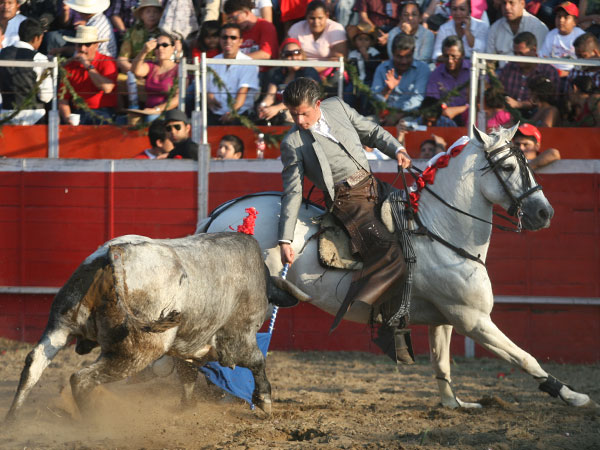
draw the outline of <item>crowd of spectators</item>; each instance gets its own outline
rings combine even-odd
[[[143,120],[149,123],[180,106],[177,84],[178,63],[206,53],[208,57],[223,59],[263,59],[335,61],[344,56],[350,66],[345,74],[344,99],[363,113],[389,126],[464,126],[469,108],[467,95],[472,52],[561,58],[600,59],[598,2],[542,0],[352,0],[272,1],[231,0],[0,0],[0,60],[40,60],[61,56],[66,58],[59,87],[59,108],[62,124],[97,124],[108,120],[123,124]],[[541,126],[600,126],[600,69],[566,64],[548,65],[517,62],[490,67],[484,112],[489,127],[525,122]],[[213,65],[208,78],[208,125],[239,124],[242,115],[261,125],[290,124],[290,119],[280,95],[288,83],[301,75],[322,81],[325,95],[335,94],[337,71],[330,68]],[[50,98],[48,79],[41,69],[0,67],[0,87],[3,99],[2,114],[19,112],[12,120],[17,123],[43,123]],[[188,118],[195,88],[192,84],[186,93]],[[36,83],[40,84],[35,99],[29,94]]]

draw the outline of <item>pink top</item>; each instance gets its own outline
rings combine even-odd
[[[306,55],[307,59],[327,59],[330,55],[331,46],[346,41],[347,37],[344,27],[340,24],[328,18],[324,31],[315,42],[306,20],[303,20],[295,24],[289,29],[288,36],[297,39],[300,43]]]
[[[169,90],[173,84],[174,79],[177,77],[178,69],[176,64],[171,70],[164,73],[159,73],[159,66],[153,63],[147,63],[150,67],[149,72],[145,79],[146,99],[145,107],[153,107],[165,102],[167,99],[167,95]]]
[[[505,110],[499,110],[493,117],[489,118],[487,122],[487,126],[488,130],[491,129],[496,128],[505,124],[511,120],[511,116],[509,112]]]

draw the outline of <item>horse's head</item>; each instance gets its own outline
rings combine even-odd
[[[518,124],[510,129],[501,128],[488,135],[474,127],[474,135],[481,144],[488,164],[483,169],[483,182],[481,186],[482,193],[490,202],[501,205],[510,215],[521,218],[524,229],[535,230],[548,227],[555,212],[544,195],[541,187],[536,181],[522,151],[510,143],[518,128]]]

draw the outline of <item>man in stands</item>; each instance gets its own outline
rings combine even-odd
[[[424,98],[427,84],[430,74],[429,67],[423,62],[413,59],[415,44],[414,37],[402,34],[395,36],[392,46],[393,59],[381,63],[376,69],[373,82],[371,87],[374,94],[388,105],[406,112],[419,108]],[[386,120],[386,124],[395,126],[399,118],[391,113]]]
[[[560,153],[557,149],[553,148],[540,152],[541,140],[541,134],[537,127],[530,124],[524,124],[519,127],[513,139],[513,143],[521,149],[525,155],[529,165],[532,170],[536,170],[560,159]]]
[[[98,31],[94,26],[78,26],[76,37],[64,37],[68,41],[76,44],[76,52],[74,57],[65,67],[67,74],[68,81],[77,95],[84,100],[87,107],[78,109],[70,91],[65,84],[61,85],[59,92],[64,93],[64,97],[59,101],[59,112],[64,123],[71,123],[71,113],[80,114],[80,123],[84,125],[99,124],[112,118],[117,102],[117,97],[115,88],[118,72],[116,64],[113,59],[99,52],[99,44],[107,40],[98,37]]]
[[[29,68],[25,67],[0,67],[0,90],[2,94],[2,115],[10,114],[16,109],[22,110],[12,119],[10,123],[25,125],[32,125],[40,122],[45,116],[45,104],[51,101],[54,93],[52,77],[48,72],[44,79],[40,82],[45,70],[40,67]],[[32,19],[25,19],[19,26],[19,40],[15,44],[5,48],[0,53],[0,60],[14,60],[47,62],[48,58],[37,51],[42,43],[44,32],[40,23]],[[30,103],[25,103],[30,95],[36,88],[39,82],[39,88],[36,96],[30,99]]]
[[[20,40],[19,35],[19,25],[27,18],[19,13],[19,5],[17,0],[0,0],[0,22],[4,27],[4,37],[1,42],[0,48],[4,48],[12,45],[16,43]]]
[[[442,44],[442,64],[435,69],[429,78],[426,90],[426,96],[435,98],[439,100],[443,100],[447,106],[444,109],[442,114],[458,123],[464,123],[460,116],[468,109],[467,89],[470,81],[470,62],[465,59],[463,41],[457,36],[453,35],[446,38]],[[446,99],[448,93],[459,88],[458,94]]]
[[[151,146],[151,148],[145,150],[135,156],[135,159],[165,159],[174,147],[173,142],[167,137],[167,133],[164,120],[156,119],[150,124],[148,131],[148,136]]]
[[[558,71],[552,66],[548,64],[537,64],[513,62],[508,62],[501,72],[499,78],[503,85],[505,90],[507,104],[513,108],[518,109],[526,114],[534,107],[530,99],[531,95],[528,85],[529,80],[539,77],[549,79],[558,89],[559,83]],[[523,32],[514,37],[513,44],[513,55],[537,57],[537,44],[535,36],[529,32]]]
[[[209,75],[207,90],[208,106],[208,125],[239,124],[239,120],[233,116],[228,100],[232,97],[233,103],[232,108],[239,115],[253,110],[255,93],[259,90],[258,66],[228,65],[217,65],[212,67],[216,75],[224,83],[223,87],[213,74]],[[240,26],[236,24],[228,23],[221,28],[220,35],[220,45],[223,52],[214,58],[218,59],[252,59],[239,50],[242,42]]]
[[[591,33],[585,33],[577,38],[573,43],[575,50],[578,59],[600,60],[600,44],[597,37]],[[568,75],[569,85],[576,77],[586,76],[592,78],[596,87],[600,89],[600,67],[594,67],[576,66]]]
[[[191,128],[189,119],[185,113],[178,109],[173,109],[166,112],[164,121],[167,139],[173,143],[174,147],[168,154],[168,159],[198,159],[198,146],[191,138]]]
[[[117,43],[111,23],[103,13],[110,5],[110,0],[91,1],[87,0],[65,0],[63,3],[63,8],[60,15],[60,21],[67,26],[71,25],[77,27],[81,25],[92,26],[96,28],[99,37],[102,43],[99,48],[100,53],[115,58],[117,55]],[[72,46],[67,45],[65,37],[72,34],[72,30],[62,30],[48,33],[48,41],[47,45],[49,54],[60,54],[70,56],[73,52]]]
[[[252,11],[254,2],[251,0],[227,0],[224,7],[224,12],[227,14],[229,23],[237,24],[240,28],[242,32],[242,40],[240,44],[240,51],[253,59],[270,59],[278,54],[278,45],[277,32],[274,25],[268,21],[257,17]]]
[[[548,31],[547,26],[536,17],[527,12],[524,8],[525,4],[525,0],[502,0],[502,9],[503,17],[492,24],[488,36],[486,51],[488,53],[509,55],[513,54],[513,41],[515,36],[521,32],[528,31],[535,35],[537,44],[543,43]]]

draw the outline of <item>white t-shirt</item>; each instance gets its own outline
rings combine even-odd
[[[261,9],[265,7],[272,7],[272,1],[270,0],[258,0],[254,2],[256,6],[252,11],[257,17],[263,18],[261,14]]]
[[[227,92],[234,100],[237,95],[238,90],[243,87],[249,88],[244,104],[239,108],[238,113],[242,113],[254,107],[255,97],[259,90],[258,66],[228,65],[209,65],[221,79],[225,85],[226,92],[219,88],[213,79],[213,75],[210,73],[207,85],[207,93],[214,93],[215,99],[221,104],[218,108],[210,111],[217,115],[223,115],[230,111],[227,99]],[[235,59],[252,59],[239,50]],[[223,59],[223,54],[219,54],[214,59]]]
[[[556,28],[551,30],[547,35],[539,52],[539,57],[562,58],[576,58],[576,55],[573,43],[579,36],[585,33],[581,28],[576,27],[567,35],[560,34]],[[565,64],[552,64],[557,70],[570,71],[573,69],[573,65]]]

